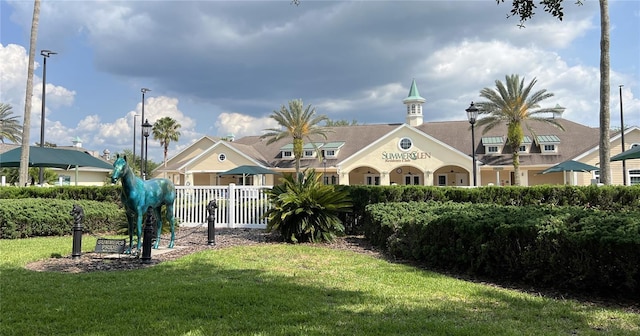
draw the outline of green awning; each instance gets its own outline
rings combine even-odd
[[[610,161],[619,161],[633,159],[640,159],[640,146],[635,146],[635,147],[611,157]]]
[[[73,149],[67,149],[48,147],[44,147],[30,146],[28,163],[29,167],[41,167],[58,168],[67,170],[76,167],[94,167],[111,170],[113,169],[112,164],[108,163],[85,152]],[[19,147],[0,154],[0,168],[13,167],[20,167],[20,159],[22,148]]]

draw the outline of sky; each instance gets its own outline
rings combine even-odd
[[[333,1],[303,0],[297,7],[288,0],[278,1],[100,1],[42,0],[37,42],[30,138],[32,145],[40,141],[40,129],[43,64],[42,49],[58,52],[47,59],[45,113],[45,140],[63,147],[79,136],[85,148],[101,152],[106,149],[114,153],[133,148],[135,119],[137,156],[140,152],[140,129],[142,102],[141,88],[151,89],[145,95],[145,118],[151,122],[168,116],[180,122],[180,141],[170,144],[169,158],[205,135],[217,137],[259,135],[267,128],[276,127],[269,115],[292,99],[300,99],[331,119],[370,124],[404,122],[406,109],[403,104],[413,79],[426,102],[423,107],[424,121],[466,120],[465,110],[472,101],[478,101],[481,88],[494,88],[496,79],[504,82],[506,74],[519,74],[527,83],[536,78],[535,90],[545,89],[555,95],[542,106],[564,106],[566,119],[594,127],[599,127],[599,91],[600,21],[598,0],[585,0],[581,7],[565,0],[565,15],[561,22],[540,10],[522,29],[517,18],[508,18],[511,0],[499,5],[494,0],[444,1]],[[609,0],[611,45],[611,128],[620,128],[620,84],[625,126],[640,126],[640,0]],[[30,31],[34,1],[0,1],[0,102],[12,104],[14,114],[23,120]],[[160,143],[149,137],[149,158],[160,163],[164,155]]]

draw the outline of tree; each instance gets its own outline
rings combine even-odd
[[[179,130],[181,126],[177,121],[169,117],[163,117],[155,122],[152,129],[153,139],[155,140],[159,140],[160,144],[163,148],[164,159],[163,163],[166,168],[168,148],[171,141],[177,142],[181,134],[180,134]]]
[[[336,127],[353,126],[358,125],[357,119],[356,121],[355,119],[350,122],[346,120],[326,120],[324,126],[327,127]]]
[[[4,144],[6,139],[14,143],[20,142],[22,137],[22,128],[18,121],[18,116],[10,116],[13,114],[11,105],[3,103],[0,103],[0,141]]]
[[[549,123],[564,130],[561,124],[555,119],[548,119],[539,115],[563,111],[562,107],[540,108],[539,102],[554,96],[544,89],[532,93],[533,86],[538,82],[535,78],[525,87],[524,78],[520,79],[518,75],[513,74],[505,76],[505,85],[500,80],[495,80],[496,90],[485,88],[480,91],[480,96],[488,101],[476,103],[480,113],[488,116],[478,120],[477,127],[484,127],[483,134],[502,123],[507,123],[507,143],[513,151],[512,156],[516,186],[520,185],[519,160],[519,149],[524,137],[522,126],[528,120],[534,120]]]
[[[327,129],[318,125],[322,122],[325,122],[329,119],[324,115],[315,116],[316,110],[309,105],[304,109],[303,100],[297,100],[288,101],[289,107],[282,105],[280,111],[273,111],[269,118],[274,119],[282,128],[272,128],[266,129],[267,133],[263,134],[260,138],[269,138],[267,145],[275,142],[287,137],[293,137],[293,152],[295,160],[295,168],[296,176],[300,176],[300,160],[303,154],[304,138],[308,139],[313,135],[319,135],[327,139],[326,133]]]
[[[35,54],[40,11],[40,0],[34,0],[34,9],[31,30],[28,67],[27,82],[25,96],[25,103],[24,116],[21,152],[20,176],[19,181],[20,186],[25,185],[28,181],[28,169],[29,147],[32,99]]]
[[[609,53],[610,39],[610,26],[609,19],[608,0],[599,0],[600,10],[601,33],[600,50],[600,100],[599,117],[600,121],[599,125],[600,129],[599,146],[600,182],[606,185],[611,184],[610,169],[610,75],[610,57]],[[512,16],[519,16],[522,27],[524,22],[532,18],[535,13],[535,5],[534,0],[512,0]],[[563,0],[543,0],[539,3],[543,5],[544,10],[560,20],[562,20],[564,10],[562,6]],[[496,0],[499,5],[505,0]],[[581,6],[582,2],[579,0],[575,3]]]

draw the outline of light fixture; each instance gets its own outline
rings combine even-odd
[[[150,89],[146,88],[141,88],[142,98],[141,117],[141,121],[146,121],[145,116],[145,93],[151,91]],[[141,175],[144,179],[144,172],[146,169],[143,162],[142,162],[144,147],[144,134],[141,134],[141,165],[140,167],[141,171]]]
[[[475,147],[475,135],[474,131],[475,125],[479,110],[475,107],[473,102],[471,102],[470,106],[465,110],[467,114],[470,125],[471,123],[472,139],[472,160],[473,168],[472,166],[473,174],[473,186],[477,186],[476,160]]]
[[[145,119],[144,123],[142,125],[142,131],[144,139],[144,168],[142,173],[143,177],[143,180],[146,180],[146,173],[147,165],[146,163],[148,159],[148,137],[150,133],[150,131],[153,125],[148,122],[149,121]]]
[[[50,55],[54,55],[58,53],[50,50],[41,50],[41,54],[43,57],[43,77],[42,81],[41,114],[40,137],[40,147],[43,148],[45,140],[44,141],[45,118],[45,110],[46,88],[46,78],[47,60]],[[40,166],[39,171],[39,184],[43,186],[44,180],[44,168]]]

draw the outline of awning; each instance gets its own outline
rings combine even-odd
[[[640,159],[640,146],[635,146],[635,147],[616,155],[612,157],[611,157],[610,161],[619,161],[633,159]]]
[[[66,149],[51,147],[44,147],[30,146],[28,163],[29,167],[41,167],[58,168],[67,170],[76,167],[94,167],[111,170],[114,168],[111,164],[82,151],[71,149]],[[15,167],[19,167],[22,148],[19,147],[0,154],[0,168]]]

